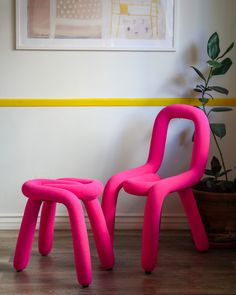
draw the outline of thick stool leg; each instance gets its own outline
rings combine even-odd
[[[190,226],[193,240],[194,240],[195,246],[197,250],[202,251],[207,251],[209,247],[209,245],[207,235],[199,213],[195,199],[192,191],[190,188],[178,192],[183,206],[185,210]]]
[[[142,266],[146,273],[151,273],[156,265],[157,257],[158,253],[159,233],[160,228],[161,216],[163,201],[165,196],[157,190],[151,189],[147,198],[144,215],[144,221],[142,239]]]
[[[97,198],[93,200],[85,202],[85,205],[91,225],[93,233],[96,246],[102,267],[106,269],[112,269],[114,265],[114,256],[113,249],[111,241],[104,216],[101,206]]]
[[[40,253],[44,256],[48,255],[51,251],[53,242],[54,232],[54,226],[56,207],[56,202],[49,202],[45,201],[43,204],[40,221],[39,233],[38,248]]]
[[[86,225],[82,206],[79,200],[77,198],[71,200],[66,206],[68,210],[70,221],[72,231],[72,235],[74,248],[74,253],[75,265],[77,274],[77,278],[80,284],[86,287],[91,283],[92,279],[92,270],[90,254],[89,244]]]
[[[39,201],[28,199],[25,209],[19,233],[15,251],[14,260],[14,268],[18,271],[20,271],[27,267],[31,252],[34,236],[37,220],[38,215],[41,204],[41,201]]]

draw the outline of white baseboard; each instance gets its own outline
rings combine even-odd
[[[129,230],[142,229],[143,221],[143,214],[117,214],[116,219],[116,229]],[[161,228],[169,230],[188,229],[188,226],[186,218],[184,215],[164,215],[162,217]],[[20,214],[0,214],[0,230],[18,230],[20,226],[22,215]],[[70,228],[68,216],[64,215],[57,215],[55,222],[55,229],[61,230]],[[88,220],[88,218],[86,215],[86,221],[89,229],[90,227]]]

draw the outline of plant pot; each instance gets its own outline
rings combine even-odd
[[[205,226],[209,241],[210,247],[217,248],[229,248],[236,247],[236,193],[221,193],[201,191],[193,188],[193,191],[199,210],[203,222]]]

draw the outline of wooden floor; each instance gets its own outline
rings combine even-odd
[[[236,294],[236,249],[220,250],[213,249],[206,253],[199,253],[195,251],[188,232],[182,231],[161,231],[158,266],[151,275],[145,275],[140,265],[141,232],[117,232],[115,245],[116,251],[116,265],[113,271],[105,271],[100,268],[93,242],[90,236],[93,267],[93,284],[88,288],[84,289],[79,286],[76,280],[73,261],[73,253],[70,232],[66,231],[56,231],[55,236],[54,248],[49,257],[42,257],[37,252],[37,245],[35,241],[30,262],[28,268],[19,274],[12,269],[12,259],[17,233],[13,231],[0,231],[0,294],[8,295],[27,294],[35,295],[44,294],[60,294],[67,295],[71,294],[108,295],[118,294],[137,295],[141,294],[160,295],[177,295],[208,294],[217,295]]]

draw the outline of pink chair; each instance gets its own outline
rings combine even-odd
[[[61,203],[65,205],[68,211],[71,225],[74,250],[74,257],[78,281],[82,286],[87,286],[91,283],[92,279],[91,262],[89,244],[83,210],[80,199],[83,201],[88,214],[101,264],[106,269],[111,269],[114,264],[114,256],[111,242],[104,217],[100,204],[97,198],[102,193],[103,187],[101,183],[97,180],[70,178],[55,179],[57,180],[41,179],[30,180],[23,184],[22,190],[24,194],[28,199],[23,218],[17,242],[14,259],[14,266],[17,271],[23,270],[27,265],[30,257],[37,219],[40,207],[43,201],[39,232],[39,244],[38,242],[39,252],[43,255],[48,255],[52,248],[56,203]]]
[[[112,243],[114,239],[114,226],[117,198],[121,187],[128,193],[141,196],[147,196],[147,198],[144,215],[144,221],[142,239],[142,265],[146,273],[151,273],[156,265],[160,224],[163,201],[168,194],[172,192],[178,192],[187,216],[190,225],[192,237],[196,247],[200,251],[204,251],[208,250],[208,241],[191,188],[195,184],[199,181],[203,174],[207,162],[210,137],[209,124],[207,119],[203,112],[199,109],[188,105],[176,105],[167,106],[159,113],[155,121],[152,136],[148,160],[145,164],[137,168],[121,172],[111,177],[105,186],[102,203],[102,207],[107,224]],[[189,170],[178,175],[162,179],[156,173],[160,167],[163,158],[166,140],[168,125],[170,120],[176,118],[182,118],[192,120],[195,126],[194,141],[191,164]]]

